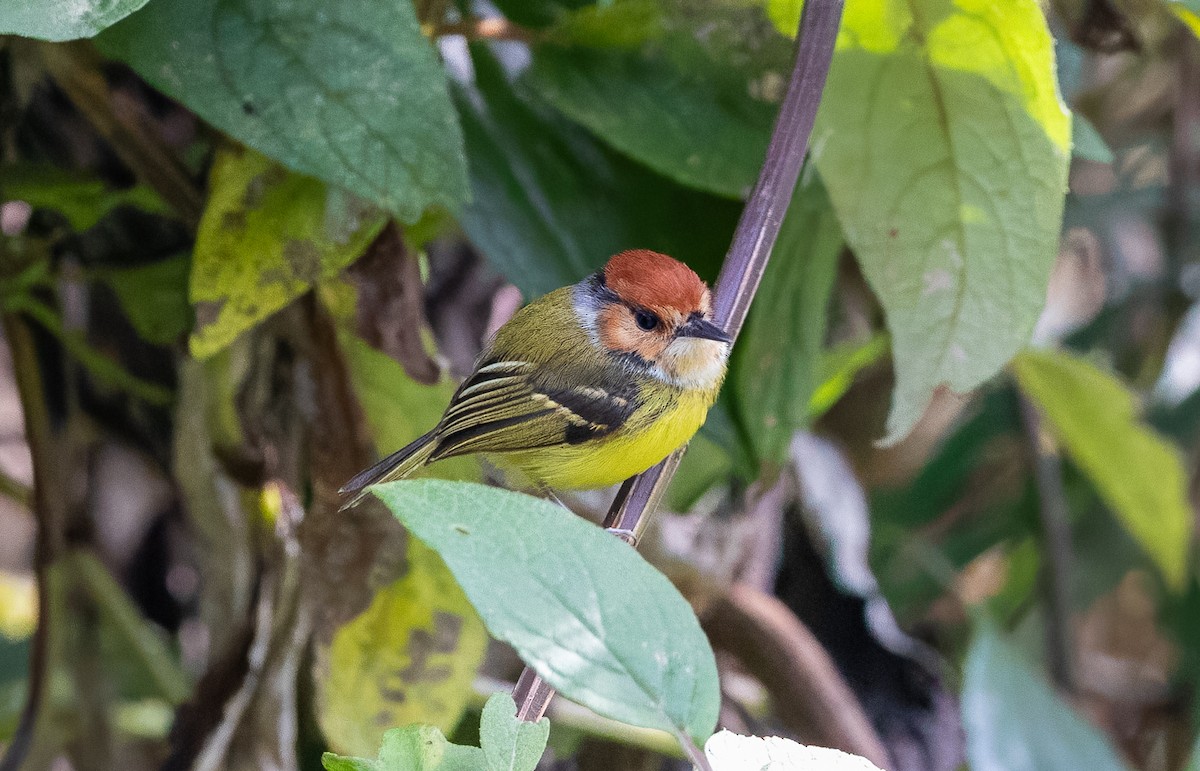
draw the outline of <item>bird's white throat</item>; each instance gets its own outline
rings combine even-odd
[[[679,337],[672,341],[658,359],[652,370],[654,375],[664,381],[682,388],[695,389],[706,389],[714,387],[720,382],[724,374],[730,346],[726,343],[707,339],[688,337]]]

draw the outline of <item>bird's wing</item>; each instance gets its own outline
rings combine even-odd
[[[476,452],[498,453],[564,444],[576,444],[604,436],[618,429],[636,409],[637,386],[633,383],[604,383],[582,386],[571,384],[550,370],[522,361],[496,361],[482,364],[460,387],[435,432],[437,442],[430,460]]]

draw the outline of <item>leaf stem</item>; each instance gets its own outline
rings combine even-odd
[[[716,322],[733,338],[740,332],[770,255],[798,179],[830,65],[844,0],[809,0],[804,5],[800,21],[794,65],[760,173],[741,216],[715,288],[714,313]],[[656,466],[622,484],[605,520],[604,526],[631,535],[635,546],[676,470],[683,453],[683,447]],[[553,697],[554,690],[527,667],[513,692],[521,720],[539,721]]]

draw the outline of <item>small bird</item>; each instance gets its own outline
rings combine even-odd
[[[536,489],[587,489],[612,485],[649,468],[688,441],[702,425],[725,376],[731,338],[713,322],[710,289],[689,267],[669,256],[646,250],[629,250],[611,257],[604,268],[577,284],[558,289],[528,304],[503,325],[478,357],[472,374],[461,383],[440,421],[429,432],[353,478],[340,491],[350,497],[343,509],[358,503],[370,485],[405,478],[427,464],[450,457],[480,452],[503,469],[517,471]]]

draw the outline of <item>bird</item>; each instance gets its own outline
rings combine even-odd
[[[343,511],[359,502],[374,484],[406,478],[431,462],[476,453],[540,491],[604,488],[650,468],[689,441],[703,423],[722,386],[732,340],[713,320],[711,290],[690,267],[670,256],[641,248],[614,254],[601,269],[576,284],[557,289],[525,305],[500,327],[477,359],[470,375],[460,384],[439,422],[425,434],[354,477],[342,487]]]

